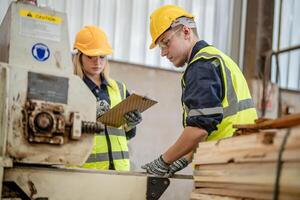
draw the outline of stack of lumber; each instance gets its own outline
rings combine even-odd
[[[238,136],[220,140],[200,143],[197,151],[194,156],[194,163],[195,167],[194,174],[194,189],[190,197],[192,200],[201,199],[228,200],[247,199],[263,199],[300,200],[300,115],[293,115],[292,119],[299,117],[298,121],[287,121],[283,122],[279,119],[273,120],[263,120],[254,125],[239,125],[237,132]],[[285,116],[282,121],[286,120]]]

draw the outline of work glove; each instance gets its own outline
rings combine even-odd
[[[170,165],[163,160],[161,155],[160,157],[151,162],[146,164],[140,167],[143,169],[145,169],[148,174],[150,174],[158,176],[167,176],[170,169],[169,167]]]
[[[127,125],[129,129],[133,128],[134,127],[142,121],[142,117],[140,112],[137,110],[133,111],[131,111],[126,113],[125,115],[124,113],[124,118]]]
[[[183,157],[173,162],[169,167],[170,169],[167,175],[168,177],[172,177],[175,173],[183,169],[188,166],[189,163],[187,159]]]
[[[110,106],[106,100],[101,100],[97,102],[96,114],[97,118],[97,119],[105,113],[110,109]]]

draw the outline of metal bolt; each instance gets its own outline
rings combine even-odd
[[[156,193],[152,192],[151,195],[151,197],[156,197]]]
[[[44,131],[50,131],[52,129],[53,125],[53,120],[51,116],[47,113],[40,113],[36,116],[35,123],[36,126],[39,130]]]
[[[151,182],[154,186],[157,182],[157,180],[156,179],[152,179]]]

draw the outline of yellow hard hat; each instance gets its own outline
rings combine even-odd
[[[74,48],[79,50],[84,54],[90,56],[102,56],[112,54],[113,51],[108,41],[106,34],[99,28],[96,26],[92,25],[90,26],[86,26],[78,32],[75,39]]]
[[[180,17],[194,18],[194,16],[181,8],[177,6],[173,5],[164,5],[159,8],[152,13],[150,17],[150,31],[152,39],[152,42],[149,48],[151,49],[155,47],[156,45],[156,40],[170,27],[174,20],[175,20]]]

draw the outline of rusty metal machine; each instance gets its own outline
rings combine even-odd
[[[18,2],[13,2],[10,6],[0,27],[0,177],[1,181],[0,194],[0,199],[64,199],[131,199],[158,199],[170,183],[168,178],[149,177],[141,173],[133,173],[65,168],[65,165],[79,165],[83,164],[91,152],[94,134],[101,134],[102,126],[96,122],[96,101],[93,95],[80,78],[72,74],[73,70],[69,45],[66,14]]]

